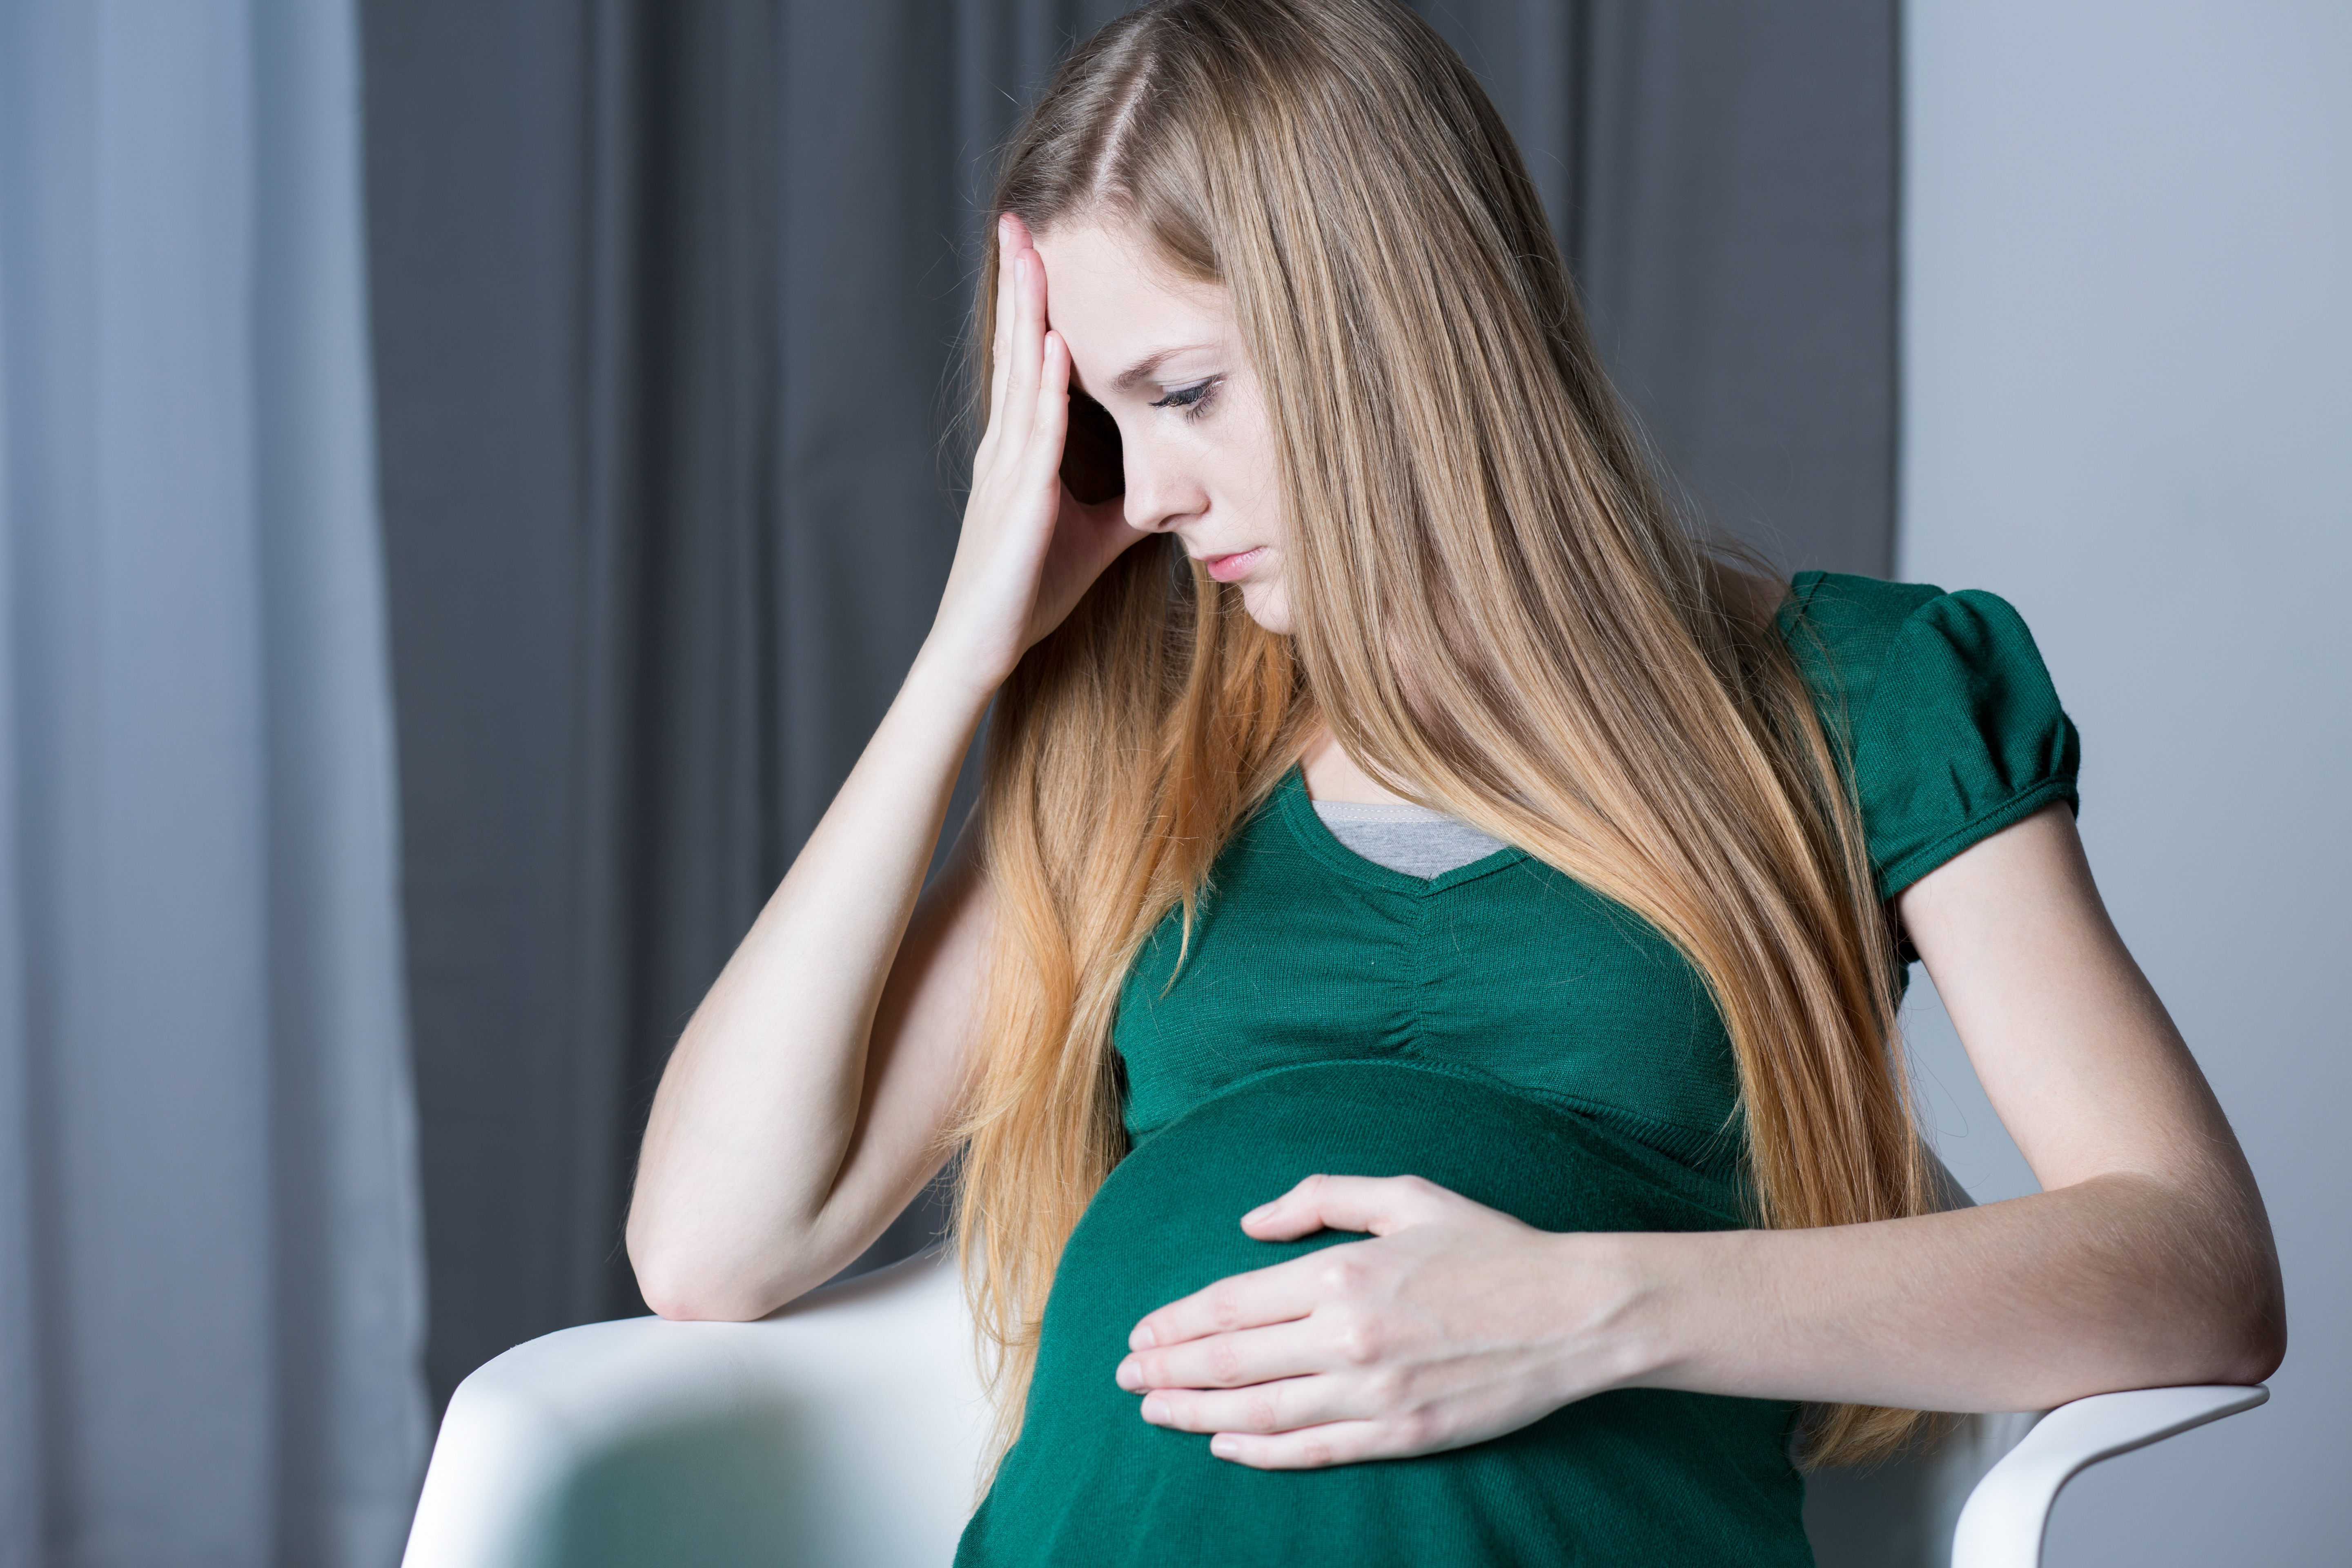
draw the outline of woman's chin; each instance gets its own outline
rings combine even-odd
[[[1241,594],[1244,610],[1264,629],[1278,636],[1290,636],[1294,627],[1286,595],[1277,584],[1241,584]]]

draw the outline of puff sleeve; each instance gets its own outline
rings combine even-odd
[[[1801,574],[1780,618],[1784,635],[1828,727],[1847,753],[1881,898],[1889,899],[1961,851],[2058,800],[2078,811],[2079,732],[2063,709],[2031,632],[2014,609],[1996,595],[1825,574]]]

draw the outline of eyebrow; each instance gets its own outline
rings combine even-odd
[[[1181,353],[1209,347],[1202,344],[1175,346],[1158,351],[1139,361],[1119,374],[1112,383],[1112,390],[1123,392],[1153,376],[1166,361]]]

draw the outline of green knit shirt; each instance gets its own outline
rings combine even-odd
[[[1548,1229],[1709,1229],[1743,1224],[1734,1067],[1725,1026],[1696,970],[1645,921],[1514,847],[1423,881],[1356,857],[1323,826],[1296,769],[1219,853],[1181,966],[1177,916],[1148,940],[1124,986],[1113,1037],[1126,1074],[1131,1153],[1097,1195],[1056,1272],[1024,1429],[964,1540],[960,1563],[1806,1563],[1801,1480],[1787,1456],[1792,1405],[1634,1389],[1582,1401],[1504,1438],[1444,1454],[1307,1474],[1253,1472],[1210,1458],[1205,1438],[1147,1426],[1111,1374],[1140,1315],[1220,1278],[1351,1237],[1328,1233],[1282,1247],[1249,1241],[1237,1216],[1311,1172],[1423,1175]],[[2079,744],[2024,623],[1996,595],[1805,573],[1775,620],[1851,770],[1881,895],[1889,899],[1952,856],[2053,801],[2074,803]]]

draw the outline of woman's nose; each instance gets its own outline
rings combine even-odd
[[[1206,509],[1207,499],[1204,489],[1181,465],[1169,460],[1168,455],[1155,451],[1150,444],[1130,439],[1123,443],[1125,520],[1130,527],[1146,531],[1163,531]]]

